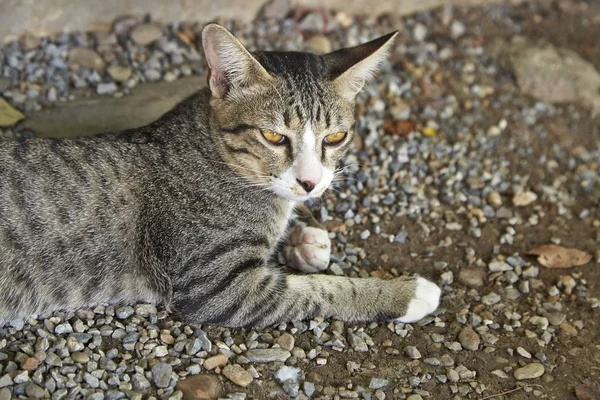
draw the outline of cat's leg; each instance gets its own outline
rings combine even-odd
[[[433,311],[438,307],[441,291],[435,284],[421,277],[403,277],[390,280],[352,278],[324,275],[288,275],[275,266],[265,265],[261,260],[249,260],[244,265],[244,270],[222,276],[210,283],[180,291],[176,290],[173,297],[175,310],[192,323],[211,323],[232,327],[264,326],[297,320],[303,320],[319,316],[336,318],[347,322],[396,320],[404,322],[415,322]]]
[[[296,207],[296,219],[294,225],[289,231],[287,241],[282,248],[281,253],[284,263],[290,267],[305,273],[315,273],[326,270],[329,265],[331,249],[331,242],[328,236],[328,232],[314,217],[311,212],[306,206],[302,204]]]

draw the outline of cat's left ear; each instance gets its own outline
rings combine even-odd
[[[392,44],[398,33],[397,31],[366,43],[350,48],[341,49],[328,54],[324,55],[325,62],[330,72],[330,76],[337,90],[341,95],[349,100],[353,100],[362,89],[367,81],[371,80],[381,64],[386,58],[390,50]]]
[[[204,27],[202,34],[202,42],[209,69],[208,83],[213,95],[218,98],[225,98],[228,94],[247,89],[273,79],[270,75],[262,66],[244,47],[226,28],[214,23]]]

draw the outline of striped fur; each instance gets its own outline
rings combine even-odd
[[[269,74],[269,83],[242,80],[247,87],[229,96],[227,86],[218,86],[220,97],[207,88],[190,97],[153,124],[134,130],[75,139],[37,139],[0,142],[0,324],[28,316],[97,304],[144,301],[169,305],[190,323],[212,323],[227,326],[261,326],[318,316],[332,316],[349,321],[387,320],[411,315],[422,278],[405,278],[388,281],[313,275],[291,275],[272,261],[293,214],[294,202],[276,195],[259,184],[263,176],[276,177],[293,164],[306,120],[311,120],[316,132],[327,133],[331,128],[352,131],[354,103],[337,90],[343,71],[339,60],[302,53],[261,53],[252,58]],[[284,126],[291,138],[289,147],[275,149],[264,144],[255,130],[266,123]],[[363,55],[357,59],[344,54],[348,69],[389,43],[389,38],[359,49]],[[351,142],[351,138],[340,147],[322,151],[322,164],[334,167]]]

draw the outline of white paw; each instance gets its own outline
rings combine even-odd
[[[423,278],[419,277],[416,282],[415,298],[410,301],[407,311],[405,315],[395,320],[395,322],[401,322],[408,323],[417,321],[436,310],[440,302],[441,290],[437,285]]]
[[[331,243],[326,230],[306,226],[302,224],[293,227],[289,235],[288,240],[282,251],[282,254],[288,266],[305,273],[315,273],[326,270],[329,265],[331,249]]]

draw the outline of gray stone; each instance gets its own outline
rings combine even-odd
[[[96,90],[97,94],[101,95],[114,93],[117,89],[117,85],[115,83],[111,82],[109,83],[102,83],[98,84]]]
[[[105,66],[103,59],[93,50],[83,47],[75,47],[70,50],[69,57],[69,66],[72,68],[76,68],[80,67],[87,68],[95,70],[103,70]]]
[[[107,71],[111,78],[116,81],[121,82],[125,82],[131,77],[132,73],[131,69],[127,67],[116,65],[114,65],[107,68]]]
[[[420,353],[416,347],[414,346],[409,346],[405,347],[404,351],[409,358],[414,359],[419,359],[422,357]]]
[[[25,392],[29,398],[35,398],[39,399],[46,398],[46,391],[42,388],[32,383],[28,383],[25,388]]]
[[[140,24],[133,29],[130,35],[134,42],[140,45],[146,46],[159,40],[163,36],[162,31],[160,27],[154,24]]]
[[[372,378],[369,384],[369,388],[374,390],[383,388],[387,386],[389,382],[388,381],[388,380],[377,378]]]
[[[152,375],[154,383],[160,388],[164,388],[168,387],[170,382],[172,373],[172,369],[171,365],[164,362],[158,362],[152,369]]]
[[[544,367],[541,363],[534,362],[523,367],[519,368],[514,371],[514,377],[518,380],[533,379],[541,377],[545,371]]]
[[[521,36],[515,36],[508,42],[500,41],[495,44],[495,52],[502,60],[512,68],[520,88],[523,93],[550,103],[577,102],[594,109],[598,112],[600,111],[600,74],[591,63],[585,60],[573,50],[555,47],[549,43],[541,41],[533,41]],[[554,83],[549,85],[548,81]]]
[[[474,330],[469,327],[464,327],[458,335],[458,339],[462,346],[466,349],[474,351],[478,350],[480,342],[479,336]]]
[[[5,388],[0,389],[0,400],[11,400],[12,397],[11,392],[9,388],[3,387]]]
[[[496,304],[501,301],[501,297],[497,294],[493,292],[482,297],[481,301],[485,304],[488,305],[492,305]]]
[[[13,381],[10,375],[8,374],[6,374],[1,377],[0,378],[0,388],[1,388],[14,385],[13,384]]]
[[[124,306],[116,309],[116,314],[117,318],[122,319],[126,319],[133,315],[134,311],[133,307],[129,306]]]
[[[306,395],[306,396],[311,397],[314,393],[316,389],[314,383],[307,381],[306,380],[303,384],[303,390]]]
[[[352,332],[348,332],[347,337],[348,343],[355,351],[364,352],[368,352],[369,348],[365,341],[360,337]]]
[[[244,354],[247,359],[251,362],[262,363],[277,362],[285,362],[292,355],[289,351],[279,348],[273,348],[269,349],[253,349],[249,350]]]
[[[137,373],[133,375],[132,380],[133,388],[136,390],[144,390],[149,389],[151,385],[149,381],[147,380],[145,376],[139,373]],[[168,382],[167,380],[167,384],[168,386]]]

